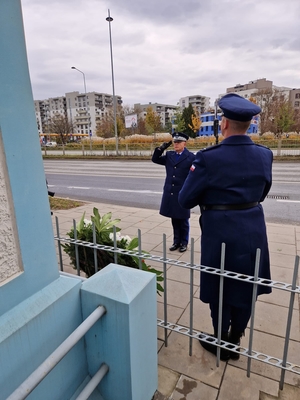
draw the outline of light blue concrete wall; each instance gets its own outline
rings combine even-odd
[[[5,400],[78,326],[82,321],[82,316],[80,304],[80,292],[82,281],[75,278],[61,277],[33,295],[0,317],[0,400]],[[81,340],[27,398],[34,400],[53,400],[70,399],[72,395],[80,384],[87,376],[87,365],[84,344],[84,340]]]
[[[98,305],[103,305],[108,312],[101,319],[86,335],[87,361],[90,375],[93,376],[104,361],[109,367],[109,371],[99,386],[99,391],[105,400],[151,400],[157,388],[157,341],[156,278],[155,274],[111,264],[83,283],[82,290],[82,306],[84,318],[92,312]]]
[[[0,315],[7,311],[57,278],[59,274],[57,264],[51,219],[43,165],[35,116],[34,105],[28,69],[20,0],[0,0],[0,124],[13,200],[24,272],[18,277],[0,286]]]
[[[0,126],[8,174],[7,187],[11,187],[12,206],[15,216],[23,266],[24,271],[17,277],[0,283],[0,399],[4,400],[14,390],[33,372],[35,368],[51,354],[82,321],[80,298],[81,281],[74,278],[60,277],[57,263],[51,218],[43,165],[35,116],[34,105],[28,69],[20,0],[0,0]],[[28,398],[38,400],[42,399],[57,400],[70,398],[80,383],[86,379],[87,367],[83,339],[31,394]]]

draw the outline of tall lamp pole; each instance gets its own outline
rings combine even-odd
[[[81,73],[83,75],[84,89],[85,97],[86,107],[88,115],[88,132],[90,140],[90,150],[92,153],[92,143],[91,139],[90,124],[90,117],[88,111],[87,93],[86,88],[86,83],[85,76],[84,72],[80,70],[73,66],[71,69],[74,69]]]
[[[112,44],[111,27],[111,23],[113,20],[113,19],[110,15],[110,11],[108,8],[108,17],[106,18],[106,22],[107,20],[109,24],[109,30],[110,46],[111,62],[112,82],[113,97],[114,115],[114,128],[115,132],[116,150],[116,155],[118,155],[118,137],[117,126],[116,107],[115,87],[114,84],[114,74],[113,61]]]

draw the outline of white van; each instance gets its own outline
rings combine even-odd
[[[57,145],[57,143],[55,142],[50,142],[52,141],[46,143],[46,147],[56,147]]]

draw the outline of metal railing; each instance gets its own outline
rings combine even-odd
[[[70,243],[75,246],[77,274],[80,275],[80,268],[78,254],[78,246],[82,246],[93,249],[93,251],[102,250],[114,253],[114,261],[117,263],[118,254],[124,254],[136,257],[143,260],[155,262],[161,264],[163,269],[164,285],[163,300],[164,308],[163,319],[157,319],[157,326],[164,329],[164,343],[167,348],[168,344],[168,331],[176,332],[189,337],[189,355],[192,355],[192,351],[193,339],[208,342],[217,346],[217,366],[219,366],[221,348],[234,352],[247,357],[247,376],[250,377],[251,363],[253,359],[261,362],[281,369],[281,374],[279,386],[283,389],[285,373],[287,371],[300,375],[300,365],[292,363],[287,360],[291,329],[293,308],[296,294],[300,295],[300,288],[297,284],[299,265],[299,256],[295,256],[294,270],[292,282],[288,283],[274,280],[263,279],[258,277],[258,273],[260,257],[260,249],[257,249],[255,264],[255,271],[254,276],[245,275],[225,270],[224,265],[226,247],[223,242],[221,252],[220,268],[215,268],[194,263],[194,238],[191,239],[190,250],[190,262],[173,259],[167,257],[167,252],[166,235],[163,233],[163,255],[160,256],[142,252],[141,231],[138,229],[138,247],[136,251],[117,248],[116,232],[114,229],[114,246],[109,246],[97,244],[95,240],[95,228],[93,225],[94,235],[94,243],[77,240],[76,236],[72,239],[60,236],[59,231],[59,222],[56,216],[56,229],[57,235],[53,237],[58,243],[59,259],[61,272],[63,269],[61,246],[62,243]],[[194,274],[197,271],[220,276],[219,309],[219,322],[221,319],[223,304],[223,288],[225,279],[232,279],[253,284],[252,309],[250,323],[250,331],[248,348],[221,340],[221,324],[219,324],[217,338],[196,330],[193,327],[193,319],[194,297],[193,298]],[[290,298],[285,333],[283,354],[282,359],[253,350],[253,338],[255,314],[255,309],[257,289],[259,285],[265,286],[290,293]],[[185,269],[190,271],[189,326],[182,326],[168,321],[168,305],[167,301],[168,291],[167,265]],[[76,231],[76,223],[73,219],[74,234]]]
[[[114,141],[110,143],[103,142],[102,144],[91,141],[75,145],[63,145],[55,147],[42,147],[41,149],[42,155],[47,156],[51,155],[60,156],[72,156],[76,155],[81,156],[116,156],[116,146]],[[300,140],[287,139],[285,138],[280,141],[277,139],[252,138],[255,143],[264,145],[267,147],[271,148],[275,156],[300,156]],[[120,139],[118,145],[118,154],[121,156],[151,156],[155,148],[161,144],[165,139],[152,143],[148,142],[130,142],[126,143],[124,139]],[[215,137],[212,135],[208,137],[199,137],[195,139],[192,139],[191,144],[189,139],[188,149],[193,152],[196,152],[204,148],[215,145]]]
[[[6,399],[9,400],[22,400],[26,398],[65,356],[79,341],[100,318],[106,313],[106,309],[102,306],[98,306],[61,344],[29,377]],[[94,390],[108,371],[108,366],[103,363],[97,372],[79,395],[76,400],[87,400]]]

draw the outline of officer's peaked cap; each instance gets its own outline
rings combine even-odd
[[[225,117],[232,120],[241,121],[250,121],[253,117],[261,112],[261,108],[255,104],[248,100],[234,93],[229,93],[224,96],[219,100],[218,105],[222,110]]]
[[[175,132],[172,134],[173,140],[180,141],[187,141],[189,138],[190,137],[186,134],[182,132]]]

